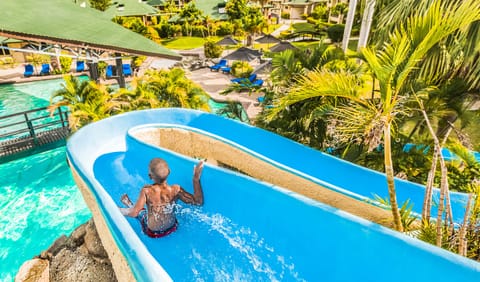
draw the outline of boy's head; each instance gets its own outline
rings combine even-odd
[[[154,158],[150,161],[149,168],[149,177],[157,183],[161,183],[165,182],[170,172],[170,170],[166,161],[160,158]]]

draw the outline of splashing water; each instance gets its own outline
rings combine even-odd
[[[304,281],[297,272],[292,258],[287,258],[276,253],[275,247],[271,245],[255,231],[248,227],[238,225],[227,217],[217,213],[207,213],[201,208],[177,206],[177,215],[187,235],[193,238],[184,240],[195,242],[184,257],[185,263],[191,266],[191,276],[181,277],[181,281],[288,281]],[[197,237],[203,232],[207,233],[208,241],[204,244],[197,242],[203,239]]]

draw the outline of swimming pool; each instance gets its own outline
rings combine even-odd
[[[48,106],[52,93],[57,90],[61,89],[61,86],[64,81],[63,79],[53,79],[50,80],[31,82],[16,84],[6,84],[0,85],[0,116],[11,114],[37,108]],[[226,103],[218,102],[210,98],[209,103],[213,113],[215,113],[219,110],[225,107]],[[87,80],[88,76],[78,76],[82,80]]]
[[[62,234],[68,235],[77,227],[89,219],[91,215],[84,202],[80,192],[73,181],[67,164],[65,160],[65,147],[55,149],[0,165],[0,215],[0,281],[13,281],[15,275],[22,263],[46,249]]]

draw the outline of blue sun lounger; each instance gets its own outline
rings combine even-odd
[[[40,75],[46,75],[50,74],[50,65],[48,64],[42,64],[42,68],[40,72]]]
[[[29,77],[33,75],[34,69],[33,65],[29,64],[25,65],[24,77]]]
[[[248,83],[248,82],[252,83],[256,80],[257,74],[252,74],[247,78],[237,78],[231,79],[231,82],[236,83]]]
[[[123,64],[123,73],[125,77],[128,76],[132,76],[132,70],[130,64]]]
[[[113,67],[112,65],[108,65],[106,69],[106,78],[109,78],[113,76]]]
[[[221,59],[220,62],[214,65],[209,67],[211,71],[218,71],[223,67],[227,67],[227,60],[223,59]]]
[[[76,64],[76,72],[81,72],[85,71],[85,62],[83,61],[77,61]]]

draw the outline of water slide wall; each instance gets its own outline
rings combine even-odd
[[[75,179],[92,213],[100,235],[120,281],[196,281],[383,281],[426,280],[449,281],[453,280],[476,281],[480,278],[480,264],[419,241],[348,213],[303,196],[318,193],[312,198],[323,199],[332,193],[344,199],[348,206],[357,205],[363,210],[374,194],[384,198],[387,194],[386,181],[383,175],[311,149],[282,137],[254,127],[204,112],[182,109],[158,109],[126,113],[100,121],[82,128],[67,141],[67,153]],[[201,180],[204,188],[205,202],[203,207],[178,206],[179,230],[165,238],[153,239],[143,234],[136,219],[123,217],[118,210],[120,194],[127,193],[135,200],[141,186],[150,183],[147,174],[148,161],[153,157],[161,157],[167,160],[172,170],[168,183],[177,183],[192,192],[192,169],[197,160],[191,156],[215,158],[207,161]],[[423,186],[400,180],[395,180],[400,203],[410,198],[416,212],[420,212],[423,195]],[[462,219],[466,196],[460,193],[451,193],[453,211],[456,222]],[[250,176],[217,166],[215,162],[234,167]],[[300,193],[287,190],[282,187],[298,187]]]

